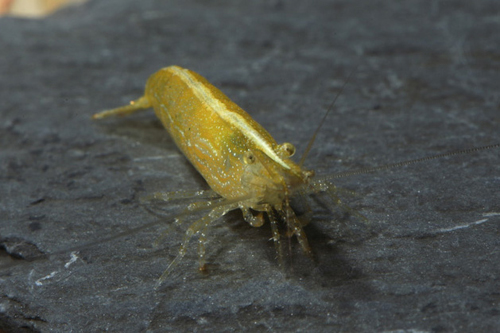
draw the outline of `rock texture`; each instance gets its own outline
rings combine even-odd
[[[229,214],[210,229],[208,246],[209,274],[197,273],[196,242],[162,287],[155,289],[156,280],[176,254],[184,229],[194,217],[177,227],[170,218],[185,207],[186,202],[141,205],[139,198],[155,191],[196,190],[207,188],[202,178],[190,167],[152,113],[95,122],[89,119],[94,112],[124,104],[140,95],[149,75],[164,66],[175,64],[195,70],[224,91],[274,135],[279,142],[291,141],[301,154],[324,112],[352,71],[352,77],[322,129],[306,163],[320,174],[331,174],[500,142],[500,93],[500,45],[498,41],[500,3],[496,1],[300,1],[99,0],[63,10],[43,20],[0,18],[0,243],[2,247],[0,278],[0,322],[6,331],[213,331],[486,332],[500,328],[500,167],[498,149],[437,160],[403,168],[338,179],[335,184],[356,194],[343,193],[344,202],[366,216],[366,221],[340,209],[330,213],[320,200],[314,200],[314,218],[306,230],[316,257],[314,262],[305,257],[294,240],[290,242],[287,270],[277,266],[269,226],[251,229],[237,212]],[[154,225],[93,246],[81,246],[150,224]],[[152,245],[162,233],[166,235],[157,248]]]

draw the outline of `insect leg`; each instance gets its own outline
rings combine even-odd
[[[228,212],[237,208],[238,208],[238,203],[233,202],[226,205],[219,206],[214,208],[210,213],[204,216],[192,224],[186,231],[178,253],[175,259],[171,262],[167,268],[161,276],[158,282],[159,285],[166,279],[168,275],[171,271],[185,255],[186,253],[189,242],[194,235],[198,233],[205,228],[212,222],[216,220],[224,215]]]
[[[278,222],[275,214],[273,209],[269,206],[266,210],[266,211],[269,217],[270,222],[272,231],[273,239],[275,247],[278,257],[278,262],[280,267],[283,267],[284,263],[283,258],[283,253],[280,238],[280,233],[278,227]]]
[[[263,212],[260,212],[256,215],[254,215],[250,209],[246,207],[242,206],[240,206],[241,211],[242,209],[243,216],[246,222],[250,224],[253,227],[261,227],[264,223],[264,217]]]
[[[152,107],[151,103],[149,101],[146,96],[144,96],[134,101],[131,101],[129,105],[124,106],[109,110],[107,110],[97,113],[92,116],[92,119],[101,119],[106,117],[118,115],[125,116],[140,110],[145,109]]]
[[[296,216],[293,210],[286,201],[285,210],[283,213],[286,217],[286,220],[289,228],[291,229],[292,233],[296,235],[297,239],[303,250],[308,256],[312,257],[312,252],[310,247],[308,241],[307,237],[302,227],[301,223]]]
[[[205,247],[206,237],[206,233],[208,228],[208,224],[206,225],[205,225],[200,233],[200,235],[198,241],[198,246],[199,266],[199,270],[202,271],[206,271],[206,262],[205,257],[206,251]]]
[[[163,242],[163,240],[167,238],[167,236],[171,233],[168,231],[170,231],[172,226],[170,224],[169,227],[167,230],[163,230],[160,235],[156,237],[155,241],[153,243],[153,247],[156,248],[158,247],[161,242]],[[179,225],[184,221],[184,219],[176,218],[175,217],[174,224]]]
[[[220,199],[216,200],[197,202],[190,204],[187,209],[184,210],[184,213],[179,216],[175,217],[174,224],[178,226],[182,224],[185,220],[185,218],[186,214],[190,214],[194,211],[208,209],[214,205],[218,205],[218,207],[225,206],[228,204],[225,201],[224,203],[225,199]],[[153,243],[153,247],[158,247],[161,242],[169,235],[169,230],[162,231],[160,235],[157,237]],[[211,192],[216,193],[210,190],[204,192]],[[170,228],[173,225],[169,225]],[[198,191],[201,192],[203,191]]]
[[[150,195],[147,195],[140,198],[141,204],[153,200],[161,200],[167,202],[174,200],[178,200],[194,198],[217,198],[221,196],[212,190],[196,190],[198,191],[193,190],[189,191],[190,190],[177,190],[179,191],[165,192],[156,192]]]

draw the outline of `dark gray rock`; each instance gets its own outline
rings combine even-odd
[[[4,249],[0,279],[0,319],[5,330],[62,331],[243,331],[380,331],[405,332],[492,331],[500,328],[500,173],[498,149],[443,159],[402,168],[336,180],[338,186],[357,192],[357,196],[343,196],[346,203],[364,215],[368,222],[340,211],[329,212],[318,202],[314,218],[306,230],[317,258],[314,263],[303,255],[293,239],[288,268],[283,272],[277,265],[269,226],[250,228],[237,212],[229,214],[210,229],[208,247],[209,275],[197,273],[196,244],[160,289],[155,289],[156,280],[176,254],[186,224],[174,227],[172,220],[156,214],[173,215],[185,206],[183,202],[145,207],[139,203],[140,196],[157,191],[208,188],[201,177],[190,167],[152,113],[94,122],[89,117],[101,109],[118,106],[140,96],[148,76],[162,67],[174,64],[195,70],[224,91],[274,135],[279,142],[292,141],[301,153],[326,109],[352,71],[353,77],[336,103],[336,108],[326,121],[306,164],[323,175],[500,142],[500,58],[498,1],[241,1],[160,1],[100,0],[69,8],[43,20],[0,18],[0,178],[0,241]],[[80,245],[116,235],[160,220],[159,225],[90,247]],[[164,229],[168,233],[158,249],[151,245]]]

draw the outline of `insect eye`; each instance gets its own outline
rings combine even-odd
[[[254,154],[252,152],[248,151],[244,153],[244,163],[247,164],[253,164],[255,161],[256,160]]]
[[[286,142],[282,144],[280,144],[278,149],[281,156],[284,157],[292,157],[295,153],[296,150],[293,144]]]

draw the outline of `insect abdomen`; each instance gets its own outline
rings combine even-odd
[[[276,144],[273,138],[259,125],[225,95],[199,75],[191,71],[175,66],[170,66],[157,72],[150,77],[146,86],[146,96],[154,108],[156,114],[184,154],[207,181],[211,188],[226,198],[241,196],[247,194],[240,184],[244,166],[242,159],[245,152],[250,148],[248,137],[235,124],[235,121],[252,128],[267,141]]]

